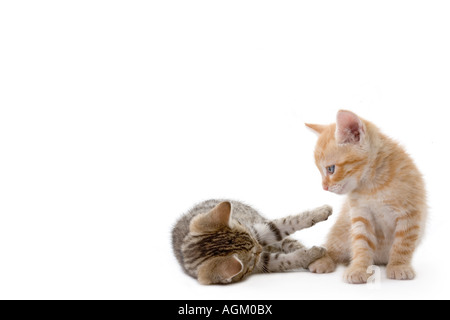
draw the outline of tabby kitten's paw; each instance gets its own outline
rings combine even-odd
[[[391,279],[400,280],[410,280],[414,279],[415,275],[415,273],[412,267],[408,265],[387,265],[386,271],[387,273],[387,277]]]
[[[334,271],[336,267],[336,265],[329,255],[326,255],[321,258],[315,261],[308,266],[309,270],[314,273],[318,273],[320,274],[325,273],[329,273]]]
[[[333,211],[332,207],[328,205],[323,205],[325,206],[318,207],[315,211],[314,220],[313,218],[312,224],[314,225],[315,223],[327,220],[330,215],[331,215]]]
[[[314,246],[308,250],[309,255],[311,259],[311,261],[315,261],[318,259],[323,257],[326,253],[326,248],[318,246]]]
[[[358,267],[352,266],[351,265],[345,270],[344,275],[344,280],[349,283],[354,284],[358,284],[367,283],[367,280],[371,274],[367,273],[367,268],[356,266]]]

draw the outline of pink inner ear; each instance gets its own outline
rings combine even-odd
[[[229,226],[230,219],[231,215],[231,203],[227,201],[225,201],[220,203],[210,212],[211,218],[211,219],[216,225],[223,226]]]
[[[349,111],[339,111],[337,115],[336,126],[336,138],[339,143],[356,143],[361,140],[361,136],[364,132],[363,122],[359,119],[357,115]]]
[[[239,259],[233,256],[229,256],[226,260],[221,266],[221,271],[225,278],[231,278],[241,272],[243,268],[243,266]]]

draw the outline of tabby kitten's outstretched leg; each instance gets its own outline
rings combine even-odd
[[[305,248],[303,244],[300,242],[292,238],[288,237],[286,237],[280,242],[267,246],[263,247],[265,252],[276,253],[290,253],[296,251],[296,250]]]
[[[322,247],[315,246],[309,249],[304,248],[288,253],[276,253],[264,252],[261,254],[261,258],[257,266],[256,265],[256,270],[262,272],[282,272],[284,271],[302,268],[307,268],[314,261],[322,257],[326,253],[326,249]]]
[[[267,223],[261,223],[253,226],[253,230],[259,243],[265,246],[257,267],[260,272],[281,272],[294,269],[302,268],[306,268],[314,261],[320,258],[326,253],[326,249],[322,247],[314,247],[307,249],[299,242],[291,238],[284,238],[296,231],[313,226],[315,223],[326,220],[332,212],[331,206],[323,206],[318,208],[295,215],[271,221]]]
[[[328,219],[328,218],[332,213],[332,207],[325,205],[315,209],[306,211],[299,214],[271,221],[267,223],[258,223],[253,226],[253,230],[259,243],[264,246],[273,244],[280,241],[287,236],[299,230],[310,227],[317,223]]]

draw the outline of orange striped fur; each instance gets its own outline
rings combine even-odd
[[[394,141],[385,135],[374,125],[349,111],[342,110],[337,113],[337,123],[329,125],[306,125],[319,135],[314,155],[316,164],[322,176],[322,184],[324,189],[337,194],[345,194],[346,198],[339,217],[330,231],[325,245],[328,251],[327,255],[310,265],[310,270],[318,273],[333,272],[338,263],[349,264],[343,278],[350,283],[365,283],[370,275],[367,271],[368,266],[372,264],[386,265],[387,276],[392,279],[412,279],[415,275],[411,262],[413,254],[423,235],[427,213],[426,196],[423,178],[409,155]]]

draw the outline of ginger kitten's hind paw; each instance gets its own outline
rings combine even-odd
[[[315,261],[308,266],[309,270],[314,273],[319,273],[319,274],[332,272],[336,269],[336,265],[329,255],[326,255],[321,258]]]
[[[388,265],[386,269],[387,275],[388,278],[398,280],[410,280],[414,279],[415,275],[415,273],[412,267],[408,265]]]

